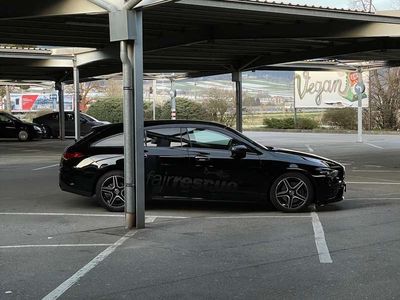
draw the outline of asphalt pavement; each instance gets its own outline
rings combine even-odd
[[[331,134],[248,132],[246,134],[264,144],[310,152],[340,161],[346,165],[348,188],[345,201],[297,214],[285,214],[252,204],[226,204],[164,202],[151,204],[146,211],[146,229],[128,232],[123,228],[124,220],[123,214],[106,212],[92,199],[62,192],[58,188],[57,167],[61,153],[72,141],[53,141],[45,140],[26,143],[0,140],[0,299],[67,299],[321,299],[398,299],[400,295],[400,240],[399,214],[400,210],[400,135],[365,135],[363,143],[356,143],[356,134]]]

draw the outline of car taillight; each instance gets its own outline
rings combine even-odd
[[[79,158],[84,156],[84,154],[79,152],[66,152],[63,154],[63,158],[67,160],[70,159],[75,158]]]

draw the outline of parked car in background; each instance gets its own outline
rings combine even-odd
[[[21,141],[26,141],[34,139],[41,138],[43,134],[42,128],[37,124],[25,122],[21,120],[9,113],[4,112],[0,112],[0,138],[17,138]]]
[[[145,121],[144,125],[145,169],[146,199],[185,199],[235,201],[243,202],[248,201],[271,202],[277,209],[287,212],[297,212],[307,208],[311,203],[323,204],[342,200],[345,187],[344,177],[345,169],[340,163],[315,155],[284,149],[263,146],[234,130],[223,125],[209,122],[176,120],[178,121]],[[102,206],[111,211],[123,211],[125,199],[124,188],[124,144],[122,124],[112,124],[92,129],[91,133],[73,145],[67,148],[61,159],[59,184],[62,190],[87,196],[94,196]]]
[[[46,114],[39,117],[33,119],[34,122],[40,124],[45,129],[47,138],[57,138],[59,135],[59,112],[54,112],[52,113]],[[93,127],[108,124],[110,123],[106,121],[100,121],[89,115],[80,112],[80,135],[83,136],[89,133]],[[74,136],[75,132],[74,117],[74,112],[65,112],[65,136]]]

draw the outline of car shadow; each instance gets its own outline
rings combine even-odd
[[[164,200],[152,200],[147,202],[146,203],[146,210],[150,211],[155,210],[179,210],[197,212],[238,212],[245,213],[256,212],[277,211],[272,206],[260,203],[230,202],[216,202],[206,201]]]

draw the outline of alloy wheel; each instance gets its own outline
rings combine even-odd
[[[281,179],[276,186],[275,193],[276,200],[284,207],[290,209],[294,209],[302,207],[308,201],[309,197],[309,192],[307,184],[300,178],[294,177],[286,177]]]
[[[125,201],[124,192],[124,178],[118,175],[114,175],[109,177],[104,180],[101,186],[101,196],[104,201],[105,202],[110,206],[115,208],[124,206]]]

